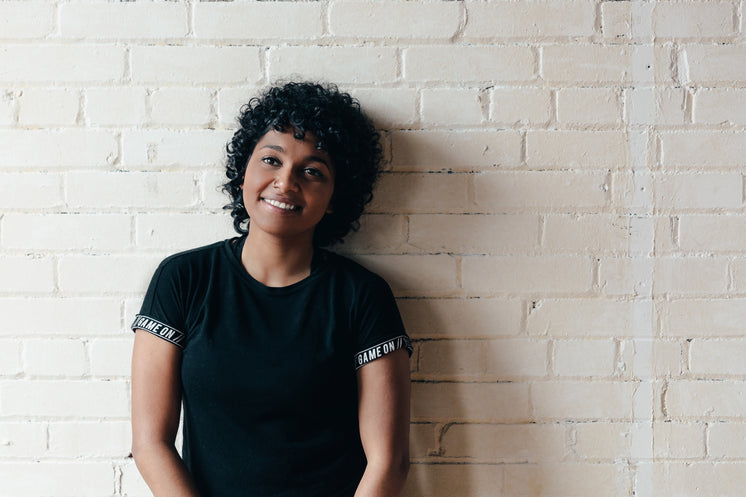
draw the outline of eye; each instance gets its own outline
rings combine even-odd
[[[318,178],[321,178],[325,175],[319,169],[312,167],[307,167],[304,169],[304,173],[310,176]]]
[[[279,160],[275,157],[271,156],[266,156],[261,159],[264,163],[274,166],[280,165],[281,164]]]

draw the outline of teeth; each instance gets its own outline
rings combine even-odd
[[[265,199],[263,200],[273,206],[286,210],[293,210],[297,209],[297,207],[293,205],[270,199]]]

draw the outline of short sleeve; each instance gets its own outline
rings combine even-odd
[[[181,288],[178,270],[172,259],[166,259],[157,268],[147,290],[142,306],[131,327],[133,331],[141,329],[153,334],[183,349],[185,344],[186,336],[184,332],[183,293]]]
[[[356,370],[376,359],[400,349],[406,349],[410,357],[413,350],[411,342],[406,332],[392,292],[388,284],[381,278],[376,276],[373,280],[361,288],[358,302],[356,303],[358,320],[357,329],[356,352],[354,358],[354,366]]]

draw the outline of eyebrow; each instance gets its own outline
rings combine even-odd
[[[310,160],[322,163],[328,168],[331,169],[330,164],[323,158],[319,156],[315,155],[310,155],[306,157],[306,160]],[[279,145],[268,144],[261,147],[261,149],[268,148],[280,152],[285,153],[284,148]]]

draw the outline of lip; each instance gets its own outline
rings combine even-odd
[[[301,211],[301,206],[297,203],[290,199],[286,197],[276,196],[268,197],[260,197],[260,199],[264,205],[275,211],[285,213],[293,213]],[[289,205],[293,207],[292,209],[288,209],[275,205],[269,202],[275,202],[284,204]]]

